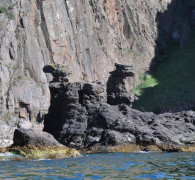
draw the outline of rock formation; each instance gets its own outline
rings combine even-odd
[[[13,146],[24,146],[28,145],[43,146],[62,146],[52,135],[42,131],[36,131],[32,129],[25,129],[19,128],[21,129],[16,129],[14,133],[14,142]]]
[[[53,159],[69,157],[77,157],[81,156],[79,152],[73,149],[68,148],[59,143],[52,135],[45,132],[39,130],[27,129],[19,128],[21,129],[16,129],[14,133],[14,144],[9,148],[7,148],[7,150],[13,153],[32,159]]]
[[[112,72],[107,84],[114,83],[114,87],[105,85],[99,82],[87,83],[78,82],[72,83],[66,81],[62,82],[50,81],[51,99],[51,104],[49,112],[46,116],[44,130],[54,135],[55,138],[61,143],[69,147],[80,149],[85,149],[118,146],[129,145],[138,145],[144,147],[150,145],[156,147],[155,149],[159,150],[178,151],[188,146],[195,150],[195,112],[192,111],[176,113],[175,114],[167,113],[156,115],[152,113],[143,113],[133,109],[129,106],[133,100],[129,91],[125,90],[124,82],[125,78],[131,77],[134,73],[130,70],[130,66],[116,64],[116,70]],[[111,93],[113,94],[111,100],[110,97]]]
[[[0,119],[1,123],[9,127],[4,129],[4,135],[0,135],[0,145],[3,144],[12,136],[14,131],[19,125],[20,120],[33,124],[33,122],[42,122],[47,111],[50,105],[50,92],[48,87],[51,76],[45,74],[42,70],[45,65],[50,64],[63,64],[68,67],[73,72],[69,78],[71,82],[80,81],[98,81],[107,82],[108,74],[113,68],[116,62],[120,63],[133,64],[136,75],[142,72],[147,71],[157,51],[157,45],[165,45],[170,39],[175,38],[181,41],[181,46],[183,46],[190,36],[190,30],[189,23],[185,23],[178,21],[178,17],[173,13],[177,12],[186,15],[186,1],[182,0],[108,0],[90,0],[88,1],[76,0],[2,0],[0,2]],[[135,86],[138,82],[138,77],[134,76],[131,86]],[[193,8],[187,9],[187,14],[193,13]],[[193,15],[189,18],[193,25],[194,18]],[[180,3],[184,10],[177,8]],[[127,97],[128,101],[132,101],[133,97]]]
[[[119,64],[116,63],[115,66],[116,66],[116,70],[110,73],[111,75],[108,80],[107,85],[107,100],[108,104],[112,105],[116,105],[121,104],[123,103],[127,105],[131,105],[134,101],[135,97],[134,95],[130,93],[130,91],[132,87],[133,78],[135,75],[136,74],[132,72],[132,66],[127,66]]]

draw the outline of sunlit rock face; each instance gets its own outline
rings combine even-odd
[[[1,119],[8,121],[12,116],[28,121],[43,121],[44,117],[48,110],[50,103],[50,93],[48,83],[51,79],[51,75],[46,75],[42,70],[46,64],[63,64],[68,67],[73,72],[70,76],[70,82],[81,81],[92,81],[99,80],[106,83],[108,76],[108,72],[112,71],[116,62],[134,65],[135,76],[131,86],[137,85],[139,73],[147,71],[154,56],[157,39],[164,43],[171,38],[173,25],[172,16],[177,0],[91,0],[87,1],[79,0],[0,0],[0,21],[0,109]]]

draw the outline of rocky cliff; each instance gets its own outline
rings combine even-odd
[[[58,72],[61,81],[54,79],[50,82],[51,98],[51,105],[45,119],[45,125],[44,130],[54,135],[58,141],[67,146],[79,149],[95,150],[102,152],[101,150],[112,151],[113,147],[120,146],[119,151],[123,151],[124,146],[127,151],[151,150],[160,151],[195,151],[195,112],[190,111],[175,113],[167,113],[156,115],[152,113],[146,112],[145,113],[135,110],[130,107],[134,100],[132,95],[128,89],[128,81],[133,81],[134,74],[132,71],[132,67],[119,64],[116,64],[116,70],[110,73],[111,74],[106,86],[100,82],[86,83],[80,82],[70,83],[66,77],[66,73],[63,73],[63,68],[47,66],[43,69],[46,69],[48,73]]]
[[[46,64],[64,64],[73,72],[70,76],[70,81],[91,81],[100,80],[105,83],[108,77],[108,73],[113,69],[115,62],[133,64],[136,75],[131,85],[133,87],[138,81],[138,73],[147,71],[150,66],[152,60],[155,56],[156,46],[156,42],[165,43],[172,37],[172,31],[174,26],[173,15],[178,2],[185,3],[184,1],[176,0],[91,0],[87,1],[81,0],[0,0],[0,103],[1,127],[5,126],[5,132],[0,133],[0,138],[7,138],[10,133],[9,126],[14,127],[21,126],[21,121],[41,122],[46,114],[50,104],[50,93],[48,83],[52,77],[44,74],[42,70]]]

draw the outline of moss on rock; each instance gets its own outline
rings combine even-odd
[[[74,149],[68,148],[64,146],[39,146],[31,145],[27,145],[22,147],[18,146],[17,146],[9,148],[8,149],[9,152],[20,155],[21,156],[26,157],[30,159],[58,159],[72,157],[78,157],[82,155],[77,151]]]
[[[5,153],[6,152],[6,148],[0,148],[0,153]]]
[[[124,153],[129,152],[136,152],[143,151],[160,152],[195,152],[195,145],[166,145],[162,144],[158,145],[147,145],[129,144],[124,144],[126,145],[111,146],[107,147],[101,146],[103,147],[94,147],[88,150],[81,150],[82,153],[106,153],[111,152],[109,153],[120,152]]]

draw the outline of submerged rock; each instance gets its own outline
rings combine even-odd
[[[108,81],[107,86],[99,82],[87,83],[79,82],[81,83],[53,82],[50,83],[51,97],[51,104],[48,115],[46,114],[44,131],[51,133],[61,143],[69,147],[80,149],[94,150],[103,151],[104,148],[112,152],[113,147],[118,151],[122,151],[122,147],[132,147],[130,148],[124,148],[130,151],[134,149],[141,150],[170,151],[195,151],[194,147],[195,143],[195,112],[191,111],[175,113],[166,113],[158,115],[146,112],[144,113],[131,108],[131,103],[133,99],[130,92],[126,87],[124,82],[133,75],[131,68],[131,66],[125,66],[116,64],[116,71],[120,71],[119,75],[116,73],[112,74]],[[124,69],[126,74],[120,75]]]
[[[81,156],[79,152],[73,149],[66,147],[58,142],[52,135],[45,132],[33,130],[31,129],[16,129],[14,135],[14,144],[9,148],[7,148],[7,150],[13,153],[32,159],[55,159],[69,157],[76,157]]]

